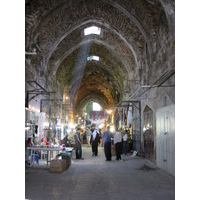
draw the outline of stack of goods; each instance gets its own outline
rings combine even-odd
[[[64,172],[62,171],[66,170],[66,161],[62,159],[56,159],[58,158],[55,159],[50,161],[50,172]]]
[[[62,157],[62,160],[65,160],[66,164],[66,169],[68,169],[70,167],[71,163],[71,153],[63,152],[59,154],[55,157],[57,158]]]

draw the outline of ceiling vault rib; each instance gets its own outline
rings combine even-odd
[[[148,48],[149,52],[152,52],[152,50],[148,37],[146,32],[138,20],[123,7],[116,2],[112,0],[102,0],[107,3],[108,3],[112,6],[116,8],[122,12],[129,18],[132,20],[130,21],[133,21],[140,30],[142,33],[145,39],[147,44],[148,44]],[[136,61],[137,63],[137,58]]]
[[[45,70],[45,72],[48,65],[48,62],[52,54],[56,48],[57,48],[61,41],[78,28],[87,24],[92,23],[101,24],[99,25],[104,26],[110,30],[123,40],[124,42],[129,48],[133,54],[136,62],[136,65],[138,65],[137,59],[137,55],[131,44],[120,34],[108,24],[104,22],[98,21],[100,20],[92,19],[91,21],[91,19],[84,22],[74,26],[71,29],[64,33],[65,34],[54,43],[54,48],[50,50],[46,57],[45,66],[46,66]],[[68,55],[76,49],[78,45],[77,45],[73,47],[67,52],[69,52]],[[62,62],[62,60],[67,56],[63,56],[65,57],[62,57],[60,62]],[[148,46],[150,46],[149,44]],[[67,55],[66,53],[65,55]]]
[[[75,50],[80,48],[80,46],[86,45],[92,42],[96,43],[97,44],[102,44],[108,48],[108,49],[112,50],[113,54],[114,52],[117,58],[121,58],[121,56],[115,52],[115,50],[109,45],[108,45],[105,43],[99,40],[95,39],[90,39],[88,40],[87,40],[83,42],[80,43],[72,48],[64,54],[63,55],[61,59],[57,64],[54,70],[56,71],[58,67],[67,56],[69,55]],[[128,67],[126,61],[123,59],[121,59],[122,62],[126,68],[127,72],[128,71]]]

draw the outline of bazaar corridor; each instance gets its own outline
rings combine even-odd
[[[93,157],[91,153],[91,148],[83,147],[83,154],[84,160],[76,160],[73,149],[71,166],[65,171],[61,173],[51,173],[48,167],[34,165],[33,167],[25,169],[25,199],[38,200],[59,200],[63,199],[68,200],[101,200],[99,199],[108,200],[124,200],[128,199],[139,200],[170,200],[175,199],[175,178],[161,170],[146,159],[138,156],[134,157],[129,154],[125,156],[122,154],[123,162],[115,160],[115,156],[113,156],[111,162],[106,162],[103,148],[99,147],[99,154],[97,157]]]
[[[25,165],[32,162],[32,151],[38,151],[38,158],[46,153],[58,151],[75,144],[80,154],[76,157],[81,157],[80,144],[83,144],[83,153],[84,160],[75,160],[75,153],[73,149],[72,163],[69,169],[59,174],[50,172],[50,168],[41,168],[42,163],[39,159],[40,165],[25,169],[25,199],[57,199],[101,199],[168,200],[175,199],[175,79],[175,0],[97,0],[93,1],[85,0],[68,1],[64,0],[25,0],[25,77],[24,81],[25,91],[23,107],[25,111],[25,134],[23,140],[23,145],[25,152]],[[105,162],[104,150],[99,147],[99,157],[93,157],[90,149],[84,146],[87,142],[91,143],[96,152],[96,144],[101,136],[106,144],[107,160],[110,160],[110,148],[109,143],[112,137],[117,150],[118,159],[120,159],[120,143],[123,142],[125,153],[138,152],[136,157],[129,155],[123,157],[124,161],[117,162],[114,156],[112,162]],[[58,161],[57,165],[64,165],[64,161]],[[50,156],[53,160],[56,155]],[[111,132],[107,132],[109,126]],[[97,131],[92,129],[93,125]]]

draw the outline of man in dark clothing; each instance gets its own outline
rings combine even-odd
[[[65,147],[68,147],[68,142],[67,144],[68,138],[67,134],[63,139],[62,142],[63,145],[64,143]]]
[[[76,159],[85,159],[83,158],[82,157],[82,149],[81,145],[80,132],[81,129],[79,128],[77,128],[77,132],[74,134],[75,144]]]
[[[97,156],[98,154],[98,146],[100,142],[100,139],[99,134],[97,130],[93,124],[92,126],[91,133],[92,131],[90,142],[92,146],[92,154],[93,152],[92,156]]]
[[[107,161],[111,161],[111,156],[112,158],[111,151],[111,138],[113,138],[113,135],[110,131],[110,126],[108,126],[106,131],[104,131],[102,137],[104,140],[104,149],[106,160]]]

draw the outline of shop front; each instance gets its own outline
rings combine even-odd
[[[38,164],[48,164],[53,159],[55,159],[57,155],[61,152],[72,152],[72,148],[66,147],[62,142],[64,138],[67,134],[67,130],[66,126],[56,119],[56,123],[52,123],[53,128],[49,127],[49,116],[44,112],[40,112],[37,110],[31,110],[26,108],[25,113],[25,164],[29,166],[33,165],[34,161]]]

